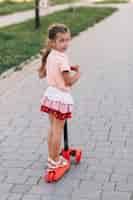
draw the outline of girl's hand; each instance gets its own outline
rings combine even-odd
[[[79,71],[80,67],[79,65],[73,65],[75,66],[71,66],[71,70],[77,72]]]

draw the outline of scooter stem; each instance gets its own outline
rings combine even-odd
[[[66,152],[69,148],[68,141],[68,133],[67,120],[65,120],[64,131],[64,149]]]

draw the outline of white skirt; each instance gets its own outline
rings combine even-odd
[[[43,112],[52,113],[54,114],[56,118],[60,119],[64,119],[71,118],[72,116],[72,111],[74,102],[72,97],[70,93],[66,91],[63,91],[55,87],[49,86],[46,90],[41,100],[41,111]]]

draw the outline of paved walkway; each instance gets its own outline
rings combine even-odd
[[[84,156],[81,164],[77,166],[73,165],[71,169],[61,181],[55,184],[47,184],[40,178],[44,171],[47,155],[47,147],[46,143],[48,123],[47,116],[39,112],[39,102],[46,85],[45,81],[39,81],[35,69],[39,61],[26,70],[16,72],[8,78],[9,84],[13,83],[11,88],[1,93],[0,100],[0,196],[1,200],[81,200],[133,200],[133,100],[133,28],[132,24],[133,18],[133,5],[126,5],[113,15],[95,26],[82,33],[73,39],[69,52],[72,63],[80,63],[82,74],[81,79],[72,91],[75,101],[74,117],[69,126],[69,134],[71,146],[82,147]],[[5,80],[0,80],[0,85],[5,84]]]

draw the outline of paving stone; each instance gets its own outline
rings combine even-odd
[[[12,188],[12,193],[21,193],[22,194],[23,193],[24,194],[28,192],[29,192],[30,188],[31,190],[32,185],[29,185],[25,184],[23,185],[14,185],[13,190]]]
[[[23,200],[41,200],[41,195],[34,195],[36,194],[32,195],[26,194],[28,195],[24,195],[22,199]]]
[[[131,194],[126,192],[104,192],[103,195],[102,200],[108,200],[106,199],[111,200],[119,200],[117,199],[124,200],[130,200]]]
[[[10,194],[8,198],[8,200],[21,200],[22,198],[22,194],[17,194],[13,193],[15,194]]]

